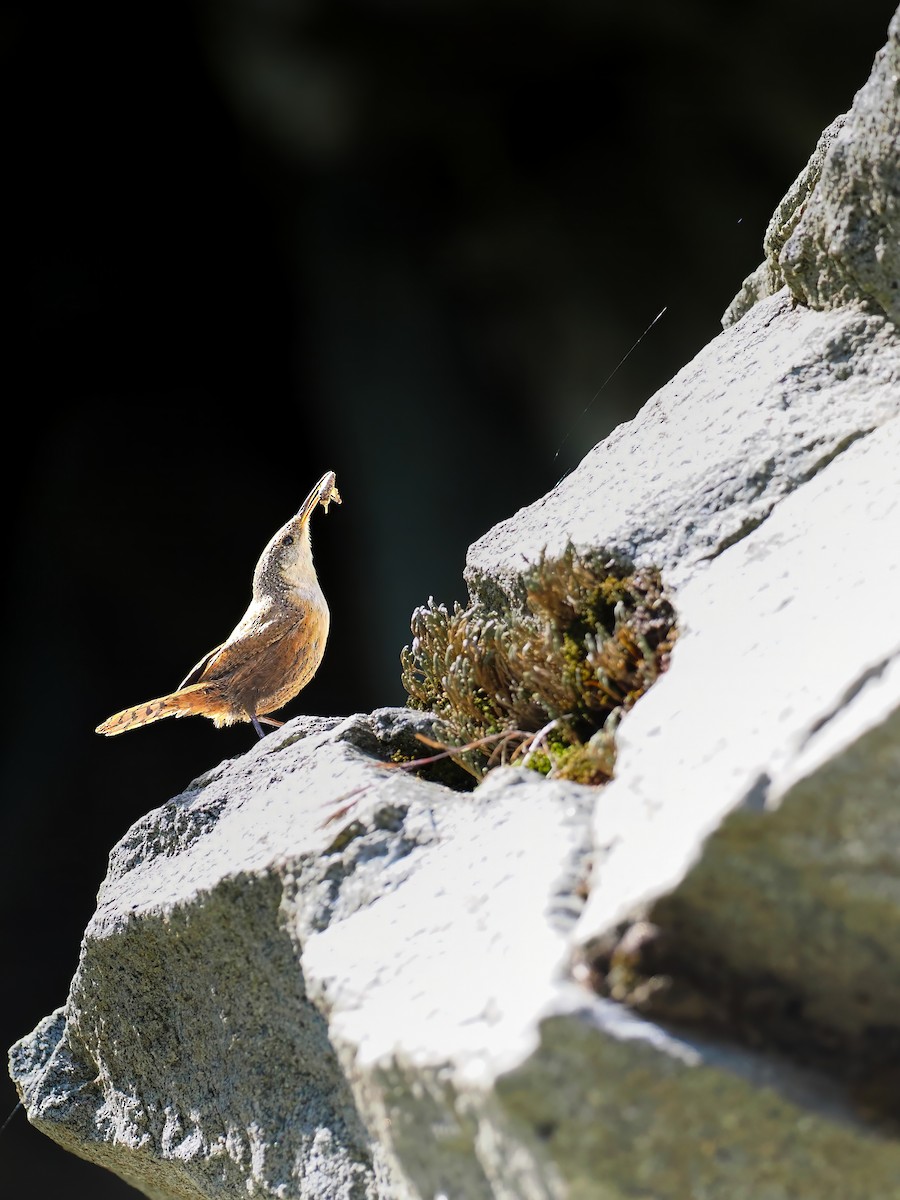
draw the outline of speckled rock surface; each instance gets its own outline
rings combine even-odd
[[[814,308],[829,309],[857,301],[897,322],[900,317],[900,84],[900,15],[895,14],[890,24],[888,41],[878,56],[869,79],[858,93],[843,126],[824,158],[820,178],[796,226],[784,246],[779,261],[792,294]]]
[[[896,13],[889,26],[887,43],[878,56],[869,79],[856,96],[849,112],[840,116],[824,131],[809,161],[776,210],[764,239],[765,261],[748,279],[722,319],[726,326],[739,319],[753,304],[787,285],[793,298],[814,309],[833,309],[855,301],[897,322],[900,312],[900,25]]]
[[[677,598],[686,633],[674,652],[670,671],[622,724],[617,774],[597,809],[596,841],[610,846],[581,922],[581,937],[607,930],[637,910],[676,934],[679,959],[755,986],[765,976],[807,1024],[864,1052],[866,1039],[881,1029],[887,1049],[900,1011],[900,956],[898,946],[900,835],[900,626],[887,616],[900,583],[900,420],[894,419],[859,441],[776,507],[766,522],[684,584]]]
[[[757,302],[777,293],[785,286],[785,279],[780,260],[784,245],[796,228],[821,177],[823,163],[827,153],[846,122],[846,114],[840,114],[822,134],[809,161],[777,207],[767,227],[763,243],[765,257],[763,263],[745,280],[741,290],[723,315],[722,323],[725,328],[736,322]]]
[[[523,569],[542,554],[559,555],[570,540],[578,548],[606,548],[644,565],[656,564],[676,587],[762,523],[782,499],[806,483],[857,440],[900,412],[900,341],[890,321],[851,308],[820,313],[793,306],[786,289],[759,304],[707,346],[646,404],[634,420],[619,427],[547,495],[494,527],[470,548],[465,571],[471,593],[490,604],[498,589],[512,598],[519,594]]]
[[[576,979],[577,924],[589,865],[602,876],[603,852],[589,841],[595,790],[509,768],[497,769],[475,793],[459,793],[383,767],[375,751],[396,748],[423,719],[388,710],[342,722],[296,721],[138,823],[114,851],[68,1002],[12,1050],[12,1065],[33,1123],[67,1147],[115,1171],[153,1200],[251,1196],[405,1198],[630,1197],[639,1183],[650,1195],[677,1198],[689,1187],[722,1200],[772,1193],[852,1200],[900,1195],[900,1144],[860,1116],[839,1083],[772,1054],[701,1033],[676,1032],[599,997]]]
[[[546,784],[532,772],[502,772],[473,794],[425,781],[385,763],[395,753],[422,750],[411,735],[431,722],[405,710],[385,710],[341,721],[295,720],[136,824],[112,853],[67,1003],[12,1049],[11,1063],[32,1123],[72,1151],[106,1166],[149,1196],[163,1200],[246,1196],[365,1198],[431,1194],[454,1181],[453,1195],[476,1195],[485,1177],[470,1140],[444,1146],[422,1101],[422,1081],[452,1069],[482,1088],[502,1066],[528,1052],[540,1016],[567,974],[569,932],[582,906],[575,896],[585,876],[593,792],[572,783]],[[449,1081],[439,1121],[459,1122]],[[373,1082],[406,1071],[407,1090]],[[403,1136],[414,1122],[425,1141]]]

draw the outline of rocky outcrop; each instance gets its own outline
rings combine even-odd
[[[739,318],[751,304],[787,285],[794,299],[814,309],[829,310],[854,302],[897,323],[900,312],[900,158],[897,151],[897,131],[900,126],[900,24],[896,14],[889,28],[888,41],[876,59],[872,73],[847,114],[837,118],[822,135],[812,157],[775,212],[764,239],[765,261],[747,281],[724,317],[726,325]]]
[[[500,765],[475,788],[415,736],[435,733],[429,715],[394,709],[339,720],[297,719],[148,815],[114,848],[67,1003],[12,1049],[11,1066],[31,1121],[69,1149],[105,1165],[155,1200],[250,1196],[370,1198],[746,1198],[775,1195],[841,1200],[900,1197],[900,1153],[895,1100],[900,1058],[900,664],[900,339],[896,328],[897,16],[887,45],[847,116],[827,131],[767,237],[767,265],[732,308],[728,328],[547,496],[493,529],[471,548],[465,572],[474,605],[514,611],[533,563],[566,550],[657,569],[673,595],[679,630],[668,670],[620,721],[615,778],[601,789]]]
[[[530,1049],[537,1015],[565,980],[568,946],[588,844],[592,789],[518,772],[498,788],[492,778],[473,796],[384,765],[422,746],[412,738],[431,723],[400,709],[339,721],[295,721],[140,821],[113,851],[68,1002],[11,1052],[31,1120],[68,1148],[106,1165],[150,1196],[312,1195],[338,1198],[432,1194],[446,1187],[459,1196],[491,1194],[473,1145],[477,1120],[453,1109],[453,1090],[478,1092],[492,1073]],[[471,1082],[453,1085],[457,1069]]]

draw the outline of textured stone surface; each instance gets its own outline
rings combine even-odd
[[[110,1168],[150,1196],[174,1200],[252,1195],[358,1197],[417,1195],[405,1181],[427,1177],[426,1195],[453,1179],[464,1196],[483,1174],[469,1142],[436,1149],[418,1081],[407,1095],[373,1089],[367,1068],[377,1062],[433,1064],[434,1046],[464,1074],[489,1077],[498,1064],[517,1060],[533,1039],[535,1021],[564,972],[588,843],[592,790],[515,771],[501,789],[493,779],[472,795],[384,768],[384,757],[423,749],[410,732],[430,727],[425,717],[386,709],[369,717],[293,722],[137,823],[113,851],[67,1004],[12,1050],[11,1062],[32,1122],[69,1149]],[[410,1141],[402,1130],[415,1120],[419,1135]],[[335,1047],[347,1054],[344,1074]]]
[[[640,563],[658,565],[676,586],[764,520],[779,501],[808,480],[859,437],[900,411],[900,347],[893,324],[850,308],[823,314],[792,306],[786,290],[754,307],[741,322],[718,336],[649,401],[634,420],[619,427],[549,494],[493,528],[470,548],[465,574],[472,592],[490,602],[497,588],[516,597],[523,567],[543,552],[558,556],[569,541],[582,548],[606,547]]]
[[[722,319],[726,326],[735,322],[754,304],[787,284],[794,298],[815,309],[837,308],[856,301],[896,322],[900,316],[900,70],[900,16],[895,15],[890,24],[887,43],[878,56],[869,79],[857,94],[849,112],[837,118],[823,133],[810,160],[779,205],[767,229],[764,242],[765,260],[748,279]]]
[[[846,122],[846,114],[842,114],[823,132],[809,161],[777,207],[767,227],[763,243],[765,257],[763,263],[745,280],[741,290],[723,315],[722,323],[725,328],[736,322],[757,302],[777,293],[786,285],[780,259],[784,245],[796,228],[820,178],[825,156]]]
[[[342,722],[295,722],[138,823],[114,851],[68,1003],[13,1050],[13,1063],[32,1121],[66,1146],[111,1168],[155,1200],[245,1196],[404,1197],[630,1197],[637,1185],[655,1197],[679,1199],[690,1187],[715,1200],[771,1193],[847,1199],[900,1195],[900,1145],[860,1120],[840,1087],[766,1053],[664,1030],[571,982],[572,929],[579,916],[594,791],[511,769],[498,769],[474,794],[459,794],[379,766],[372,752],[406,744],[394,732],[421,719],[387,711]],[[352,801],[353,810],[323,827],[323,820]]]
[[[888,41],[878,56],[868,81],[858,92],[845,123],[825,157],[817,185],[797,225],[784,247],[779,261],[793,295],[815,308],[831,308],[860,300],[896,322],[900,317],[900,82],[900,15],[895,14],[890,24]]]
[[[377,1167],[320,1013],[305,997],[298,932],[369,902],[401,877],[416,834],[397,838],[395,827],[407,818],[432,836],[427,807],[447,789],[383,770],[367,750],[394,722],[378,714],[361,722],[305,721],[300,742],[295,728],[273,734],[241,759],[224,765],[134,826],[114,850],[65,1009],[50,1018],[34,1038],[14,1049],[12,1059],[33,1123],[67,1147],[110,1168],[152,1196],[179,1197],[264,1195],[373,1196]],[[368,827],[353,827],[334,845],[340,827],[324,824],[330,813],[374,787],[381,799]]]
[[[900,1143],[867,1130],[825,1081],[796,1072],[782,1062],[691,1037],[675,1036],[606,1001],[586,1006],[573,994],[571,1011],[548,1018],[541,1026],[540,1046],[520,1067],[497,1081],[493,1120],[482,1136],[489,1140],[504,1177],[494,1194],[505,1199],[566,1196],[567,1200],[631,1200],[636,1196],[665,1200],[757,1200],[761,1197],[800,1197],[811,1200],[897,1200],[899,1192]],[[515,1154],[532,1168],[514,1178]]]
[[[566,782],[546,783],[530,772],[501,768],[459,806],[434,810],[438,836],[415,878],[371,908],[310,938],[303,957],[350,1078],[354,1081],[369,1124],[389,1154],[395,1178],[408,1180],[411,1196],[495,1196],[490,1166],[479,1150],[484,1105],[497,1075],[527,1058],[536,1044],[538,1019],[557,1010],[568,986],[569,933],[581,906],[575,895],[585,876],[592,789]]]
[[[894,1027],[900,1010],[900,955],[896,935],[900,909],[897,848],[900,840],[900,627],[887,616],[900,586],[900,420],[894,419],[856,443],[775,508],[768,520],[687,583],[677,597],[686,632],[673,655],[671,670],[622,724],[617,775],[597,809],[597,840],[611,846],[582,920],[581,934],[606,928],[675,886],[674,895],[650,907],[653,919],[677,926],[684,956],[713,955],[739,977],[756,979],[766,971],[801,1003],[806,1019],[859,1039],[869,1026]]]

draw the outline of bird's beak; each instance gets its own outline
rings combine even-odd
[[[308,520],[317,505],[321,503],[326,512],[330,503],[341,504],[341,497],[336,487],[334,471],[328,471],[318,482],[306,498],[297,515],[295,521],[302,524]]]

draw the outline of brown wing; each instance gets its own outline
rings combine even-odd
[[[192,668],[184,679],[179,684],[175,690],[180,691],[186,687],[199,681],[203,674],[204,670],[211,661],[224,647],[226,643],[222,643],[208,653]]]
[[[297,629],[302,622],[295,616],[285,616],[272,619],[237,637],[233,635],[226,641],[206,654],[189,672],[176,691],[197,683],[211,681],[230,674]]]

